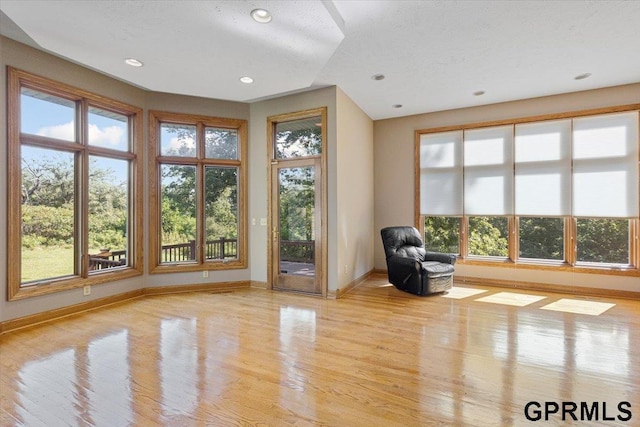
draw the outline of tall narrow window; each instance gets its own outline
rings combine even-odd
[[[564,217],[571,214],[571,119],[517,124],[515,130],[515,212],[519,217],[518,237],[519,258],[532,259],[560,262],[564,261]]]
[[[463,212],[463,143],[463,131],[420,135],[420,187],[426,189],[421,192],[420,205],[420,213],[425,217],[424,228],[425,249],[432,251],[459,254],[460,250],[459,238],[460,222]]]
[[[140,216],[141,208],[139,171],[136,167],[141,115],[139,109],[14,69],[9,69],[9,124],[9,180],[19,184],[9,186],[8,214],[9,268],[9,299],[15,299],[128,277],[141,273],[140,249],[135,246],[141,236]]]
[[[502,126],[465,131],[464,138],[464,211],[469,217],[469,256],[508,257],[508,222],[505,216],[513,214],[513,126]]]
[[[628,235],[629,219],[639,217],[638,184],[638,112],[631,112],[579,118],[573,120],[573,152],[574,174],[573,212],[577,219],[577,261],[582,262],[629,265],[630,248]]]
[[[154,207],[150,219],[152,272],[161,272],[237,268],[246,267],[246,215],[244,211],[246,192],[244,156],[246,152],[246,121],[158,112],[150,112],[150,152],[154,161],[158,179],[151,188],[151,203]]]

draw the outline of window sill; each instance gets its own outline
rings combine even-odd
[[[150,274],[178,273],[183,272],[191,272],[210,271],[225,270],[244,269],[248,267],[244,260],[234,260],[229,262],[217,261],[209,261],[203,264],[195,263],[186,263],[162,264],[151,267]]]
[[[478,257],[464,259],[459,257],[456,263],[461,265],[488,266],[500,268],[504,268],[528,270],[555,271],[590,274],[611,275],[623,276],[640,277],[640,271],[637,267],[629,266],[603,265],[588,264],[590,265],[581,264],[573,266],[564,262],[530,260],[514,262],[511,260],[503,258],[490,258],[486,257],[482,258]]]
[[[141,276],[142,272],[133,268],[128,268],[110,272],[105,272],[98,274],[93,274],[86,278],[82,278],[78,276],[74,276],[57,279],[38,282],[23,286],[17,287],[17,289],[9,289],[8,301],[14,301],[79,288],[90,285],[95,285],[122,280],[134,277]]]

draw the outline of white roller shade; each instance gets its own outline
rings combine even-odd
[[[420,135],[420,214],[427,215],[458,216],[463,214],[463,177],[462,146],[463,132],[459,131]]]
[[[556,216],[571,215],[571,119],[521,124],[515,125],[515,215],[543,216]]]
[[[580,217],[608,217],[629,218],[638,216],[638,112],[610,114],[573,119],[573,215]]]
[[[513,188],[514,184],[513,167],[513,125],[504,126],[465,131],[464,136],[464,209],[465,215],[509,215],[513,213]]]

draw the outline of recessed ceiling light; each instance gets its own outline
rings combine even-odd
[[[272,20],[272,16],[270,12],[268,10],[264,9],[253,9],[250,14],[253,19],[257,22],[262,23],[268,23]]]
[[[243,83],[249,84],[254,82],[253,78],[246,76],[242,77],[241,76],[240,81]]]
[[[377,81],[385,79],[385,75],[381,74],[376,74],[370,77],[372,78],[372,79]]]
[[[402,108],[404,106],[401,104],[393,104],[392,107],[398,109],[398,108]]]
[[[481,90],[473,92],[473,95],[476,96],[481,96],[485,94],[485,91]]]
[[[142,67],[143,65],[144,64],[140,61],[136,59],[132,58],[128,58],[123,61],[128,65],[134,67]]]
[[[591,73],[585,73],[578,75],[573,78],[576,80],[582,80],[587,78],[591,76]]]

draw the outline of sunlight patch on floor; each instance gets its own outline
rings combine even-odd
[[[498,293],[477,299],[476,301],[515,306],[522,307],[536,302],[546,298],[545,296],[533,295],[517,293],[507,292],[500,292]]]
[[[488,292],[487,290],[460,287],[455,286],[446,293],[441,295],[444,298],[461,299],[476,295],[483,293]]]
[[[569,299],[561,299],[539,308],[546,310],[558,311],[578,314],[582,314],[598,316],[616,305],[615,304],[581,300]]]

